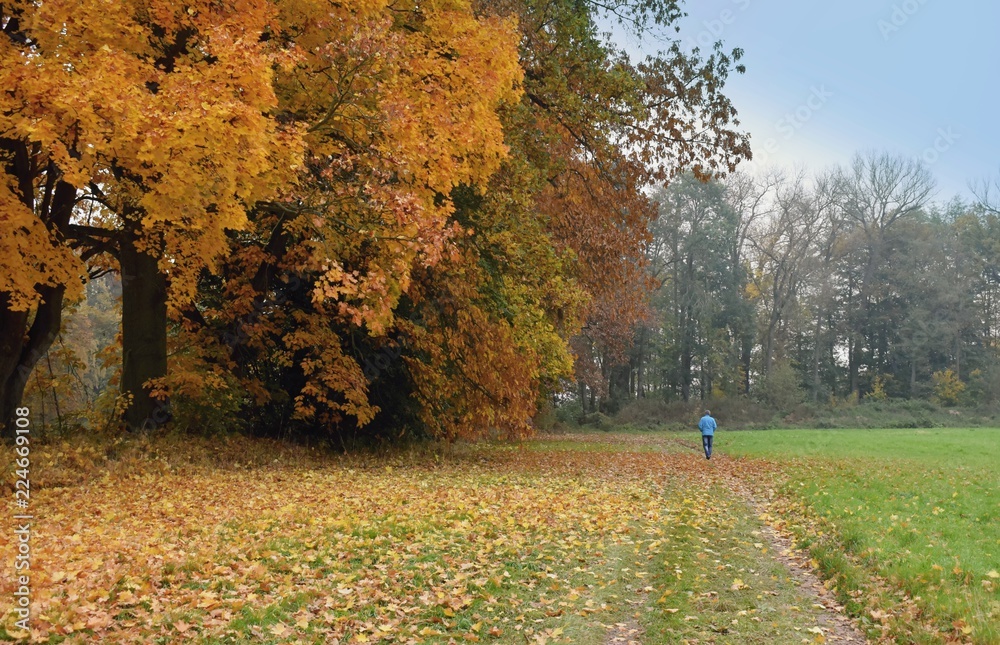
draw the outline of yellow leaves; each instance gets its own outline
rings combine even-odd
[[[745,582],[739,578],[735,578],[732,583],[730,589],[733,591],[738,591],[751,588]]]
[[[62,244],[17,196],[13,177],[3,173],[0,177],[0,292],[8,292],[10,302],[9,307],[15,311],[27,311],[39,303],[40,297],[35,288],[40,285],[57,286],[65,284],[68,298],[78,298],[83,288],[78,276],[82,274],[84,267],[77,254]]]
[[[966,384],[960,380],[959,376],[951,369],[935,372],[932,376],[934,384],[934,398],[943,405],[956,405],[966,388]]]
[[[271,634],[278,638],[284,639],[290,637],[295,632],[282,622],[280,622],[270,627],[269,631]]]
[[[225,249],[225,230],[246,227],[246,210],[291,183],[304,148],[293,126],[279,125],[272,115],[278,104],[272,87],[275,47],[259,37],[275,16],[272,2],[201,3],[193,16],[168,3],[148,3],[53,0],[30,10],[21,24],[32,44],[31,56],[12,47],[0,50],[0,84],[10,105],[0,106],[0,130],[36,149],[39,169],[52,162],[63,180],[79,189],[100,185],[102,206],[121,218],[127,210],[142,208],[145,227],[165,236],[174,267],[171,278],[172,295],[189,302],[197,274]],[[83,270],[79,257],[57,243],[49,254],[17,244],[20,228],[0,227],[0,256],[21,259],[25,265],[7,272],[0,261],[0,290],[11,291],[19,308],[34,284],[66,284],[75,297]],[[180,29],[187,29],[186,46],[173,53],[168,52]],[[7,202],[6,180],[0,183],[0,212],[10,213]],[[4,284],[7,275],[25,282]]]
[[[665,540],[665,536],[633,532],[635,518],[650,526],[662,519],[663,479],[683,465],[655,454],[578,453],[554,460],[552,453],[498,447],[449,455],[438,464],[420,465],[403,459],[373,464],[349,458],[345,464],[305,449],[239,440],[219,444],[220,459],[259,464],[251,468],[215,468],[197,460],[208,444],[194,440],[169,449],[156,443],[148,448],[173,460],[162,472],[152,462],[136,461],[133,470],[115,472],[99,486],[46,488],[38,508],[51,542],[36,583],[41,612],[52,617],[48,635],[91,629],[88,639],[103,642],[148,642],[157,638],[223,638],[234,616],[255,617],[235,637],[250,641],[303,639],[348,642],[381,642],[399,637],[477,642],[512,633],[516,621],[531,641],[538,635],[552,642],[566,642],[566,620],[581,614],[601,619],[617,609],[593,594],[619,578],[624,563],[628,580],[652,580],[632,562],[604,561]],[[293,613],[278,607],[292,595],[301,600]]]

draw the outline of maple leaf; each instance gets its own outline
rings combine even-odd
[[[271,626],[269,630],[273,635],[279,638],[287,638],[295,632],[285,624],[282,621],[276,624]]]

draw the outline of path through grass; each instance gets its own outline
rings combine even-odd
[[[1000,430],[978,429],[775,431],[727,434],[724,451],[756,458],[743,464],[749,479],[756,481],[759,494],[772,497],[771,512],[773,521],[790,529],[809,547],[818,565],[838,582],[844,602],[868,624],[900,642],[936,643],[949,642],[1000,643],[1000,471]],[[766,467],[755,459],[768,460]],[[768,470],[770,475],[754,477]]]
[[[216,446],[189,441],[150,446],[126,468],[107,463],[66,472],[66,459],[79,461],[78,446],[39,446],[32,455],[42,464],[32,502],[36,518],[31,575],[34,641],[58,643],[437,643],[464,642],[601,644],[614,636],[613,625],[635,625],[643,643],[794,643],[823,641],[825,611],[810,601],[761,537],[761,527],[741,497],[732,492],[723,463],[709,462],[668,436],[592,436],[533,441],[521,446],[468,446],[437,455],[342,458],[287,448],[280,455],[251,442],[226,448],[233,454],[223,464],[195,457]],[[6,638],[13,637],[11,567],[1,569],[0,607]],[[0,560],[12,562],[14,543],[0,541]]]

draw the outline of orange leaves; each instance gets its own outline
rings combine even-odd
[[[433,271],[422,273],[412,295],[417,314],[412,320],[400,319],[396,323],[409,340],[406,361],[412,379],[415,399],[420,405],[419,418],[435,436],[451,439],[484,437],[491,433],[507,437],[525,437],[532,431],[530,420],[535,411],[542,368],[558,369],[557,364],[533,343],[541,340],[538,330],[512,316],[513,320],[502,317],[476,300],[476,289],[488,284],[473,266],[448,263]],[[450,291],[429,290],[435,281]]]
[[[288,55],[260,36],[274,25],[274,4],[263,0],[189,4],[53,0],[45,3],[6,3],[4,11],[13,10],[28,46],[14,46],[15,39],[4,38],[0,56],[0,83],[6,90],[0,112],[0,131],[32,148],[39,168],[52,164],[48,172],[91,196],[90,206],[99,203],[108,216],[86,222],[104,230],[84,246],[96,246],[112,237],[127,216],[140,219],[138,227],[164,241],[172,262],[163,264],[175,300],[190,301],[199,269],[211,266],[225,246],[224,231],[246,227],[246,209],[290,183],[303,149],[294,130],[279,124],[273,116],[278,104],[272,85],[274,65]],[[76,288],[84,267],[67,249],[44,259],[39,248],[7,248],[28,261],[19,271],[25,284],[58,282]],[[0,248],[18,241],[4,225]],[[62,225],[60,242],[81,239]],[[25,293],[23,284],[0,285],[1,290]],[[0,183],[0,207],[7,201],[7,180]],[[37,257],[48,268],[34,271],[35,261]]]
[[[516,56],[518,37],[512,21],[495,18],[476,19],[466,0],[439,0],[429,5],[423,18],[415,10],[409,19],[423,27],[414,36],[405,40],[398,73],[389,81],[386,111],[388,115],[386,143],[392,145],[383,153],[401,159],[407,174],[415,184],[446,195],[458,184],[478,184],[486,181],[498,167],[506,152],[501,124],[496,108],[499,104],[516,102],[520,94],[515,90],[522,73]]]
[[[79,297],[82,284],[78,277],[84,272],[84,265],[70,249],[60,243],[59,239],[46,227],[45,223],[34,215],[11,190],[12,178],[6,175],[0,175],[0,293],[7,293],[5,305],[14,311],[26,311],[38,304],[40,296],[35,287],[41,285],[55,286],[67,285],[69,297]]]
[[[576,617],[607,620],[616,607],[593,595],[620,575],[610,556],[620,557],[653,542],[631,526],[639,516],[651,531],[668,518],[661,509],[663,484],[682,460],[630,453],[559,453],[499,447],[446,456],[434,467],[399,459],[375,464],[362,457],[341,462],[304,449],[241,440],[221,450],[230,456],[265,464],[247,468],[233,464],[195,465],[206,456],[206,441],[148,445],[149,451],[167,453],[168,462],[148,458],[84,486],[48,487],[39,490],[37,557],[31,562],[40,638],[70,634],[105,643],[149,642],[158,639],[299,639],[327,642],[435,642],[452,638],[476,643],[519,632],[564,643],[563,621]],[[0,571],[0,593],[9,594],[10,577]],[[7,557],[10,543],[0,543],[0,557]]]
[[[333,92],[332,105],[312,104],[283,80],[280,86],[288,88],[283,100],[318,111],[311,126],[310,144],[317,157],[315,171],[342,182],[329,185],[334,195],[317,193],[308,197],[325,201],[339,193],[344,196],[318,220],[318,233],[325,239],[324,252],[336,251],[337,256],[320,259],[334,268],[348,262],[357,267],[354,272],[327,271],[314,294],[316,301],[337,300],[354,325],[370,325],[380,334],[390,322],[388,314],[408,287],[414,264],[439,262],[452,231],[446,222],[453,209],[447,197],[456,184],[483,182],[496,170],[505,153],[502,129],[496,111],[500,104],[516,99],[515,88],[519,75],[514,31],[506,21],[475,18],[467,2],[452,0],[422,6],[420,12],[401,6],[394,9],[410,29],[394,30],[384,7],[381,21],[366,23],[348,14],[331,26],[330,46],[317,48],[316,60],[308,59],[292,74],[304,84],[322,87]],[[330,68],[334,71],[317,74],[310,66]],[[332,87],[323,76],[333,74],[338,83]]]

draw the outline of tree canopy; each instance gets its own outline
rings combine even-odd
[[[120,290],[120,334],[104,354],[105,363],[120,365],[101,404],[131,429],[158,427],[174,419],[189,426],[222,424],[262,433],[425,434],[435,436],[524,435],[541,400],[575,375],[599,388],[607,356],[624,357],[635,325],[645,314],[645,248],[657,209],[645,188],[687,170],[702,178],[733,170],[750,150],[722,87],[742,53],[685,51],[675,42],[659,55],[636,63],[601,36],[597,16],[615,17],[635,32],[672,27],[682,13],[675,2],[593,4],[573,2],[325,2],[318,0],[236,0],[184,3],[137,0],[117,3],[14,0],[0,4],[0,152],[6,180],[0,183],[0,247],[0,396],[8,423],[39,361],[60,337],[63,308],[80,303],[86,281],[110,276]]]

